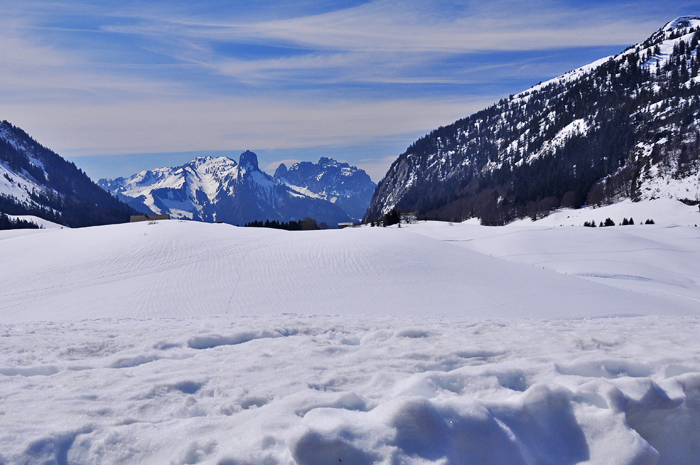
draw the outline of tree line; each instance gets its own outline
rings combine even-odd
[[[293,231],[329,229],[328,223],[322,222],[319,224],[314,218],[306,217],[298,221],[292,220],[286,222],[275,220],[255,220],[245,224],[244,227],[260,227]]]
[[[0,230],[23,229],[41,229],[40,226],[32,222],[17,218],[18,219],[11,218],[7,215],[1,212],[0,213]]]

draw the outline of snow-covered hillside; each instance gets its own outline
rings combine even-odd
[[[114,180],[103,179],[98,182],[101,187],[135,208],[148,213],[169,214],[174,218],[194,219],[204,221],[223,221],[228,223],[242,225],[255,220],[274,220],[281,221],[300,220],[307,216],[332,225],[352,219],[341,208],[317,196],[291,189],[259,169],[257,157],[253,152],[247,151],[240,155],[239,163],[226,157],[198,157],[180,167],[162,168],[140,172],[128,178],[118,178]]]
[[[36,207],[40,207],[39,203],[32,199],[32,193],[48,191],[47,193],[54,193],[35,178],[36,174],[45,179],[49,176],[44,168],[44,164],[37,157],[32,154],[32,148],[29,142],[24,140],[14,131],[12,126],[3,121],[0,125],[0,140],[7,144],[15,151],[26,155],[27,164],[35,170],[34,176],[25,169],[12,169],[8,161],[0,158],[0,195],[6,196],[15,199],[18,203],[29,204]]]
[[[397,227],[293,232],[174,220],[87,228],[0,232],[0,443],[1,463],[172,463],[316,465],[331,463],[482,464],[698,464],[700,411],[700,230],[693,223],[700,213],[688,206],[642,202],[633,215],[656,220],[654,225],[583,228],[579,222],[627,213],[625,204],[581,212],[575,226],[558,226],[562,217],[495,228],[476,225],[423,222]]]
[[[7,215],[10,219],[14,220],[18,220],[30,222],[35,224],[41,228],[46,229],[60,229],[65,227],[61,225],[44,219],[36,216],[30,215]]]
[[[84,172],[49,149],[43,146],[21,129],[5,121],[0,121],[0,213],[11,215],[25,215],[36,216],[51,222],[71,226],[84,226],[125,222],[135,211],[106,193],[90,180]]]
[[[643,42],[630,47],[615,56],[602,59],[504,99],[492,106],[445,127],[439,128],[412,144],[393,164],[379,185],[365,219],[375,219],[393,209],[418,212],[421,217],[458,221],[477,216],[486,224],[504,224],[518,218],[544,216],[556,208],[606,204],[625,198],[640,200],[663,198],[700,202],[700,68],[700,17],[682,17],[670,22]]]

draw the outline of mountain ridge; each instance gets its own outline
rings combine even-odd
[[[523,91],[445,127],[441,127],[414,142],[393,164],[380,182],[364,219],[369,222],[394,209],[418,212],[420,217],[457,221],[472,217],[479,217],[484,224],[502,224],[524,216],[540,217],[561,206],[568,207],[603,204],[624,198],[640,199],[666,197],[693,202],[700,201],[700,180],[698,176],[700,106],[697,50],[700,27],[700,17],[686,16],[670,21],[646,40],[612,57],[604,58]]]
[[[180,166],[145,170],[127,178],[101,179],[97,184],[135,208],[139,207],[155,214],[167,213],[174,217],[204,221],[220,221],[240,225],[255,221],[274,220],[286,222],[310,217],[333,226],[353,219],[340,208],[330,202],[295,191],[259,169],[256,153],[246,150],[241,154],[238,162],[226,157],[198,157]]]
[[[314,195],[338,205],[349,215],[358,220],[362,219],[369,205],[375,190],[376,185],[365,171],[349,164],[337,161],[329,157],[321,157],[317,164],[305,161],[295,163],[288,169],[284,163],[279,165],[274,174],[274,178],[284,183],[297,192]]]

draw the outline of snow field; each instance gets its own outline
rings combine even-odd
[[[2,231],[0,237],[0,464],[204,463],[221,465],[402,464],[700,464],[700,230],[693,226],[695,211],[676,202],[657,201],[577,211],[561,211],[539,222],[520,222],[499,228],[428,222],[396,227],[294,232],[179,221],[149,222],[92,228]],[[654,219],[657,224],[601,228],[559,226],[564,218],[578,223],[631,214]]]
[[[562,209],[555,212],[546,217],[534,222],[528,219],[515,221],[507,227],[520,226],[582,226],[585,221],[595,221],[596,225],[608,218],[612,219],[617,225],[621,225],[623,219],[633,218],[637,226],[641,225],[648,219],[652,219],[657,226],[667,227],[672,226],[690,226],[694,227],[700,223],[700,211],[697,206],[690,206],[676,200],[665,198],[634,202],[628,199],[617,203],[601,207],[587,207],[579,209]]]
[[[696,308],[700,308],[700,230],[694,225],[700,222],[700,214],[697,207],[690,207],[676,201],[666,200],[634,203],[627,201],[597,209],[561,210],[539,221],[522,220],[500,228],[481,227],[471,221],[446,227],[440,223],[419,223],[407,226],[410,231],[429,236],[474,251],[508,261],[545,269],[633,292],[640,295],[674,300],[679,299]],[[619,225],[623,218],[635,217],[655,220],[656,225],[643,225],[641,219],[632,226],[625,226],[586,228],[581,226],[584,221],[594,220],[598,223],[609,217]],[[630,302],[629,311],[636,307]]]
[[[575,320],[482,320],[411,318],[286,317],[260,318],[227,316],[198,319],[113,319],[0,325],[0,393],[0,459],[5,463],[119,463],[302,464],[350,463],[519,464],[541,463],[698,464],[700,412],[700,320],[696,317],[646,317]]]
[[[365,228],[308,232],[290,232],[258,228],[238,228],[227,225],[179,221],[167,221],[151,224],[147,222],[70,230],[48,230],[26,235],[0,235],[0,251],[4,265],[0,271],[0,321],[7,322],[74,320],[88,318],[170,318],[224,315],[277,315],[288,313],[331,315],[368,315],[558,318],[629,314],[697,315],[697,301],[669,294],[651,295],[632,293],[532,266],[500,260],[459,246],[460,242],[436,240],[406,228]]]

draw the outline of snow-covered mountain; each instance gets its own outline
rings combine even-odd
[[[318,164],[307,162],[294,163],[288,170],[284,163],[280,164],[273,176],[297,192],[317,197],[331,202],[339,206],[354,219],[362,219],[369,205],[375,190],[376,185],[365,171],[354,166],[325,157],[320,157]]]
[[[256,154],[249,150],[241,154],[239,163],[226,157],[199,157],[181,166],[143,171],[127,178],[101,179],[99,185],[136,209],[157,214],[169,214],[176,218],[185,218],[204,221],[220,221],[240,225],[257,220],[268,220],[289,221],[310,217],[333,226],[351,219],[340,207],[321,198],[294,190],[260,170]]]
[[[667,24],[648,39],[612,57],[602,59],[505,99],[488,108],[433,132],[412,144],[392,165],[377,189],[364,219],[374,219],[394,208],[404,211],[417,211],[421,217],[450,220],[478,217],[486,224],[502,224],[518,217],[539,217],[557,208],[604,204],[624,198],[638,199],[673,198],[692,203],[700,202],[700,87],[698,47],[700,36],[700,17],[681,17]]]
[[[22,130],[3,120],[0,124],[0,212],[12,215],[34,215],[53,222],[71,226],[84,226],[124,222],[128,220],[130,214],[137,213],[126,205],[107,194],[88,178],[84,172],[52,151],[44,147]]]

